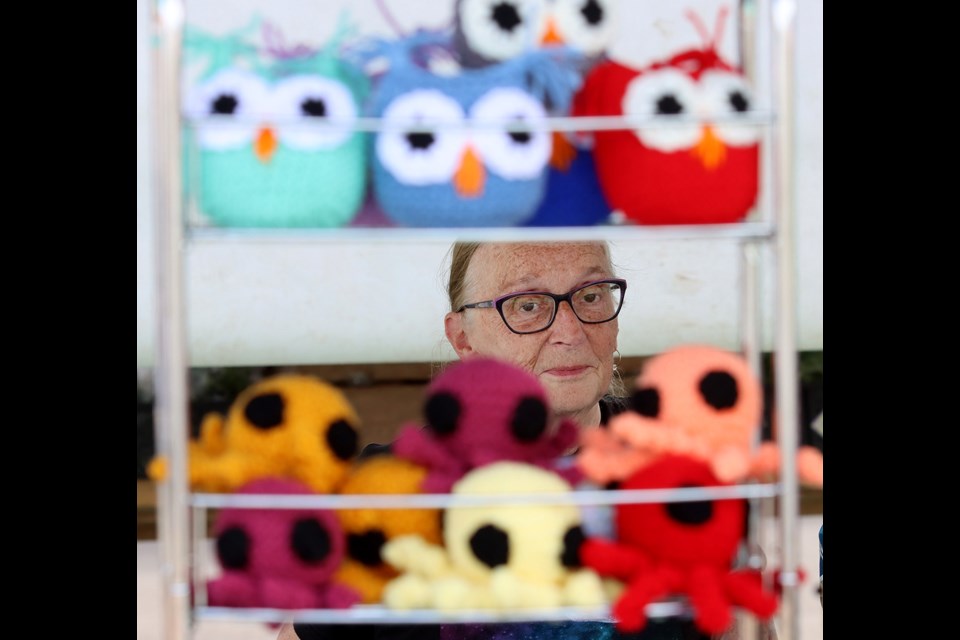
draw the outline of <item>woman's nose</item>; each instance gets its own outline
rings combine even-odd
[[[559,303],[553,325],[551,328],[555,331],[560,330],[565,332],[582,330],[582,324],[567,301],[564,301]]]

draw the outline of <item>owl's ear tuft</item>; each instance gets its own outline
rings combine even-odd
[[[565,113],[569,110],[573,95],[580,88],[582,81],[577,65],[583,56],[571,48],[557,46],[530,51],[517,59],[524,67],[523,76],[528,90],[545,105],[548,110]]]

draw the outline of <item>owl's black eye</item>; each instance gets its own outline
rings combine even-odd
[[[411,148],[423,150],[427,149],[433,145],[435,141],[434,134],[422,132],[420,133],[408,133],[405,137]]]
[[[684,110],[682,105],[675,95],[671,94],[667,94],[657,100],[656,107],[656,113],[667,115],[676,115],[682,113]]]
[[[749,108],[749,102],[746,96],[741,91],[734,91],[729,96],[729,101],[734,110],[738,112],[746,112]]]
[[[603,9],[596,0],[588,0],[581,9],[580,12],[588,24],[593,25],[599,24],[603,19]]]
[[[301,111],[305,116],[320,117],[325,117],[327,114],[327,108],[326,104],[322,99],[314,98],[307,98],[300,104]]]
[[[239,102],[235,95],[225,94],[221,94],[214,99],[211,105],[211,113],[214,114],[230,115],[236,112]]]
[[[521,144],[525,144],[530,142],[532,136],[529,132],[523,131],[510,131],[509,134],[510,138],[515,142]]]
[[[497,24],[499,28],[504,31],[512,33],[515,28],[523,22],[516,7],[513,3],[503,2],[493,6],[491,14],[491,20]]]

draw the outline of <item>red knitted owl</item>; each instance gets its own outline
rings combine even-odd
[[[610,60],[595,67],[574,99],[573,116],[626,116],[638,119],[635,128],[594,132],[596,165],[602,188],[611,205],[634,223],[651,225],[731,223],[740,221],[747,216],[757,200],[761,129],[747,121],[751,105],[751,90],[743,73],[717,53],[720,28],[712,42],[701,28],[705,43],[704,49],[691,49],[640,69]]]

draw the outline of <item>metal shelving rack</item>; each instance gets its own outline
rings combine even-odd
[[[181,155],[180,72],[185,11],[184,0],[155,0],[152,21],[154,80],[155,197],[156,201],[157,325],[155,371],[156,451],[169,459],[169,477],[157,487],[158,536],[161,554],[164,638],[170,640],[190,639],[193,622],[198,619],[246,619],[281,622],[278,612],[269,610],[233,610],[194,606],[190,600],[197,552],[195,541],[204,535],[205,509],[223,506],[302,506],[344,508],[376,507],[377,496],[314,496],[305,505],[289,504],[277,495],[269,504],[244,504],[252,497],[190,493],[187,478],[189,356],[187,352],[183,258],[191,243],[218,242],[283,242],[292,238],[291,232],[202,230],[185,233]],[[759,245],[772,244],[775,257],[774,398],[782,463],[780,484],[735,486],[736,495],[753,501],[777,499],[782,593],[776,634],[785,640],[799,639],[798,559],[799,491],[795,461],[799,430],[794,217],[794,65],[796,0],[741,1],[741,43],[754,46],[757,15],[769,15],[770,53],[771,96],[775,117],[767,117],[771,143],[763,168],[771,185],[769,215],[765,221],[707,227],[615,227],[616,237],[657,241],[690,238],[732,238],[741,245],[741,340],[744,354],[760,371]],[[433,237],[449,240],[556,240],[608,238],[611,228],[495,229],[444,230],[356,229],[297,231],[296,238],[321,244],[349,238],[375,242],[397,242]],[[304,622],[434,622],[436,617],[387,611],[375,606],[358,606],[352,610],[297,616]],[[724,497],[721,489],[698,489],[689,497],[657,492],[582,492],[575,499],[593,504]],[[441,496],[408,496],[409,506],[448,506],[452,498]],[[651,604],[650,616],[675,615],[678,608],[671,602]],[[542,612],[536,619],[571,619],[579,611],[567,609],[559,612]],[[473,621],[514,619],[502,613],[491,619],[481,612],[467,613]],[[743,55],[747,74],[756,73],[754,51]],[[397,496],[382,496],[383,506],[400,507]],[[604,617],[605,611],[580,610],[584,618]],[[759,633],[756,625],[741,625],[745,637]]]

